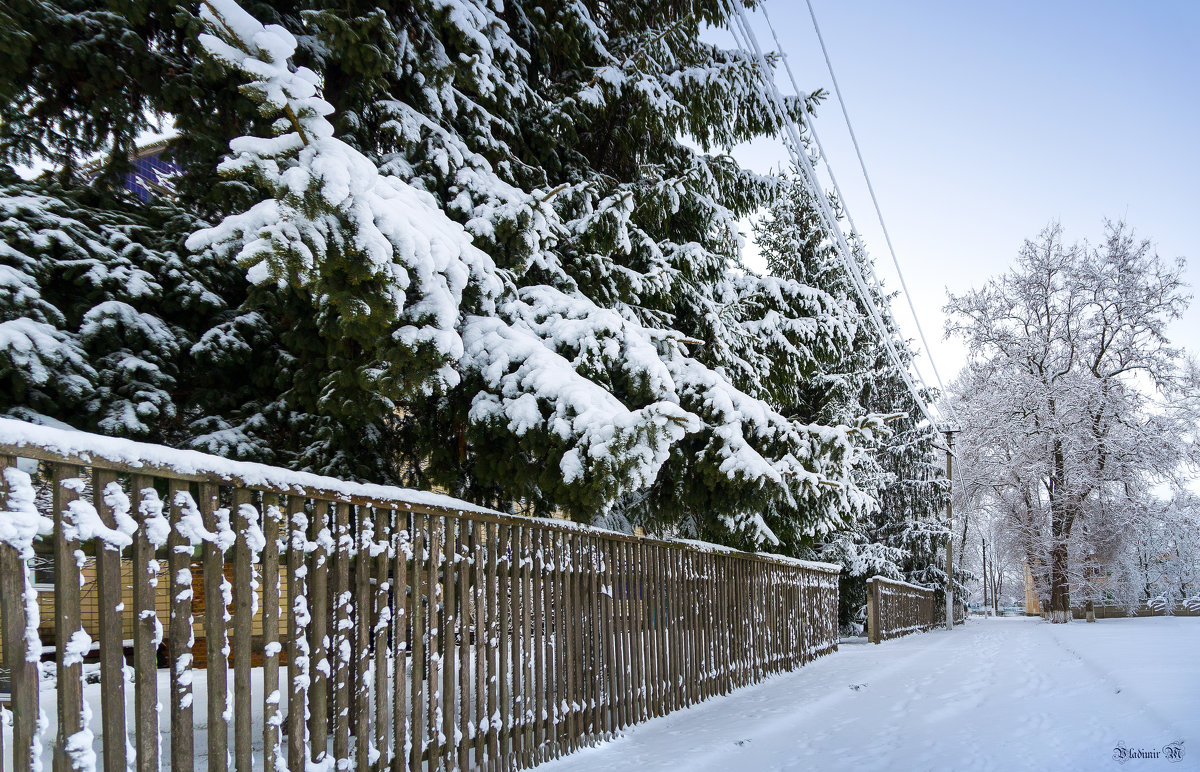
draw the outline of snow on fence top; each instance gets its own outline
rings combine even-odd
[[[741,555],[752,555],[756,557],[828,572],[836,574],[841,572],[841,567],[836,564],[814,561],[808,561],[772,553],[744,553],[731,547],[695,540],[680,538],[668,538],[666,539],[650,539],[654,541],[664,541],[671,543],[685,545],[701,551],[722,554]]]
[[[876,581],[903,588],[907,588],[924,592],[934,592],[936,588],[927,587],[899,580],[893,579],[879,575],[869,578],[868,581]]]
[[[837,574],[840,566],[766,553],[746,553],[725,546],[686,539],[639,537],[567,521],[508,514],[438,493],[385,485],[353,482],[251,462],[237,461],[209,454],[83,432],[44,426],[0,417],[0,454],[53,462],[110,469],[121,472],[133,472],[190,481],[218,483],[285,495],[290,494],[362,505],[382,505],[435,515],[463,515],[483,520],[534,523],[553,529],[586,532],[618,539],[683,546],[693,550],[738,556],[755,560],[792,565]]]

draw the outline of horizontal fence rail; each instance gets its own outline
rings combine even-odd
[[[867,580],[868,642],[877,643],[915,632],[930,630],[944,622],[945,613],[935,601],[935,590],[875,575]]]
[[[805,663],[837,648],[837,567],[672,540],[632,537],[564,522],[509,516],[433,494],[345,482],[189,452],[0,420],[0,652],[11,696],[11,768],[24,772],[52,755],[56,769],[226,769],[491,770],[526,768],[654,717]]]

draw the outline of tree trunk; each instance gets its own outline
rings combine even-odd
[[[1050,614],[1051,621],[1055,623],[1065,623],[1070,621],[1071,617],[1068,578],[1068,558],[1067,545],[1065,539],[1058,539],[1052,552]]]
[[[1065,452],[1061,441],[1056,439],[1053,444],[1053,467],[1049,489],[1051,517],[1051,533],[1054,540],[1051,556],[1051,581],[1050,620],[1055,623],[1065,623],[1071,620],[1068,575],[1069,560],[1068,543],[1073,519],[1068,509],[1069,503],[1067,494]]]

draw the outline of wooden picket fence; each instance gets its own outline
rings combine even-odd
[[[509,516],[429,493],[345,482],[200,454],[0,420],[0,516],[15,517],[32,497],[40,514],[54,523],[35,538],[53,545],[54,692],[39,690],[40,640],[27,614],[49,599],[34,596],[28,541],[0,540],[0,625],[11,686],[13,770],[27,772],[43,747],[52,747],[56,770],[91,768],[97,744],[104,771],[160,769],[160,760],[175,770],[280,769],[449,770],[525,768],[607,737],[628,726],[803,664],[837,648],[837,567],[672,540],[633,537],[556,521]],[[99,608],[96,646],[89,647],[80,613],[80,560],[94,561]],[[207,582],[203,605],[205,670],[194,659],[193,574],[232,579]],[[43,697],[57,702],[57,739],[39,737],[38,717]],[[132,715],[126,716],[123,636],[132,617]],[[168,619],[156,612],[158,563],[167,563]],[[99,685],[85,688],[84,665],[98,657]],[[159,692],[157,656],[166,654],[168,687]],[[18,469],[18,457],[41,463],[33,479]],[[120,564],[132,560],[132,577]]]
[[[935,590],[909,583],[890,579],[880,576],[873,576],[867,581],[867,615],[868,641],[875,643],[916,632],[929,630],[943,623],[945,619],[944,604],[935,603]]]
[[[1146,617],[1176,616],[1183,617],[1193,617],[1200,616],[1200,607],[1193,608],[1182,604],[1178,605],[1168,613],[1165,609],[1156,608],[1144,603],[1131,608],[1127,606],[1114,604],[1093,604],[1093,618],[1098,619]],[[1087,619],[1087,609],[1085,605],[1079,605],[1072,608],[1073,619]]]

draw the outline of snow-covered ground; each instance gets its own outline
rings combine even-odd
[[[1035,618],[972,619],[964,628],[913,635],[878,645],[845,641],[838,652],[801,669],[631,729],[618,739],[538,768],[548,772],[786,770],[1077,770],[1128,769],[1200,770],[1200,618],[1111,619],[1092,624],[1051,625]],[[1175,741],[1183,741],[1184,758],[1175,764],[1163,759],[1136,759],[1119,766],[1112,756],[1116,746],[1157,751]],[[206,769],[206,703],[202,676],[196,679],[196,769]],[[261,670],[254,670],[254,754],[261,754]],[[99,748],[99,685],[85,686]],[[47,738],[54,738],[53,679],[44,683],[43,698],[50,722]],[[166,670],[159,672],[159,691],[165,701],[168,687]],[[164,714],[161,741],[164,754],[170,742]],[[127,686],[127,715],[133,717],[132,685]],[[50,769],[50,748],[46,746],[45,769]],[[12,741],[6,727],[5,746]]]
[[[844,643],[838,652],[798,670],[629,730],[623,737],[541,767],[547,772],[785,770],[1007,770],[1200,769],[1200,618],[1111,619],[1092,624],[1051,625],[1036,618],[971,619],[965,627],[910,636],[879,645]],[[1114,760],[1115,746],[1158,751],[1175,741],[1183,741],[1184,758],[1173,763],[1164,758]]]

